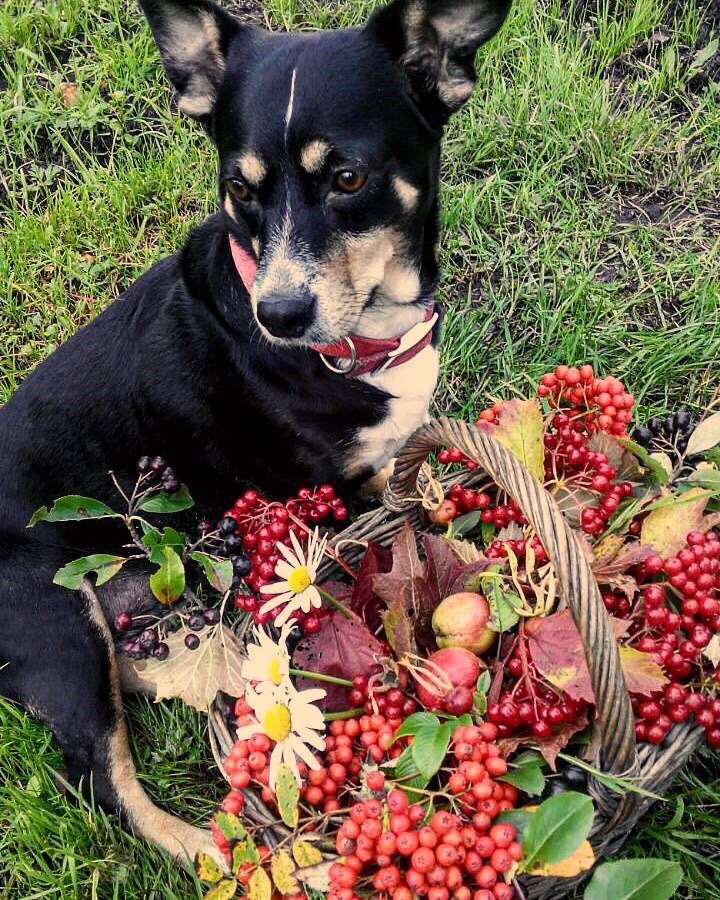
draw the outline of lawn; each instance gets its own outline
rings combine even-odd
[[[479,54],[477,94],[447,130],[443,177],[442,297],[447,309],[441,386],[436,399],[437,411],[468,414],[496,395],[561,361],[591,361],[597,370],[624,378],[639,400],[641,414],[678,407],[704,408],[718,386],[720,348],[720,22],[719,1],[518,0],[499,39]],[[176,113],[143,17],[131,0],[3,0],[0,19],[0,402],[4,401],[32,367],[98,312],[151,263],[178,248],[187,229],[215,207],[215,162],[201,129]],[[13,706],[0,704],[0,897],[15,900],[37,898],[200,898],[199,885],[149,847],[122,832],[113,819],[71,802],[55,773],[63,764],[48,732]],[[205,739],[203,718],[177,704],[130,703],[135,753],[149,793],[169,809],[203,822],[222,792]],[[678,897],[717,898],[720,875],[720,784],[718,756],[707,754],[681,775],[671,795],[646,821],[626,852],[678,858],[687,873]],[[358,23],[373,4],[362,0],[268,0],[261,9],[249,1],[233,4],[276,29]]]

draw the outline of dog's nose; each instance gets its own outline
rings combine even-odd
[[[265,297],[257,305],[257,317],[261,324],[274,336],[284,338],[299,338],[304,334],[313,320],[315,300],[308,289],[298,289],[291,294],[279,293],[273,293]]]

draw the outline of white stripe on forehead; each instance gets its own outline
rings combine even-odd
[[[285,129],[284,136],[286,147],[287,145],[289,128],[293,113],[295,89],[296,75],[297,69],[293,68],[291,79],[289,98],[285,118]]]

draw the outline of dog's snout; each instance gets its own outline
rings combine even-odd
[[[314,316],[315,300],[311,293],[306,289],[300,289],[289,293],[273,293],[260,300],[257,307],[257,316],[260,323],[273,335],[280,338],[301,338],[310,325]]]

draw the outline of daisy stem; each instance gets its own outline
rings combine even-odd
[[[350,619],[350,613],[343,604],[327,592],[319,588],[317,588],[322,598],[336,608],[346,618]]]
[[[318,673],[301,669],[289,668],[290,674],[301,677],[351,688],[353,687],[353,682],[349,680],[342,678],[321,673]]]
[[[363,714],[365,709],[361,708],[352,708],[354,709],[349,709],[331,713],[325,713],[323,718],[327,721],[332,721],[342,719],[348,719],[355,718]]]

